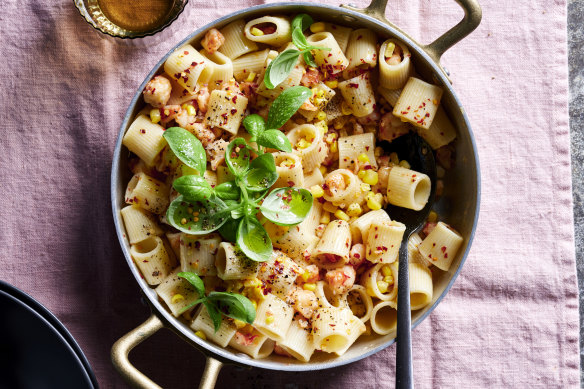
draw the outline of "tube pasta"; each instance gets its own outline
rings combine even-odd
[[[161,235],[163,232],[151,214],[140,207],[136,205],[131,205],[121,209],[121,214],[123,218],[126,231],[130,244],[136,244],[154,235]]]
[[[344,70],[348,66],[349,62],[333,35],[329,32],[321,32],[311,35],[307,39],[308,43],[314,46],[330,48],[332,50],[313,50],[312,52],[315,62],[323,72],[330,74],[336,74]]]
[[[372,133],[363,133],[363,134],[341,137],[338,140],[339,162],[339,168],[353,170],[357,163],[357,159],[361,154],[365,154],[369,159],[371,165],[376,171],[378,167],[374,153],[375,147],[375,135]]]
[[[317,298],[319,308],[326,307],[333,307],[340,308],[347,307],[347,301],[344,296],[340,295],[335,295],[332,291],[327,283],[323,281],[317,281],[314,293]]]
[[[166,140],[163,138],[164,128],[157,124],[152,123],[148,117],[144,115],[139,115],[134,121],[128,129],[122,141],[123,145],[127,147],[130,151],[134,153],[149,166],[153,166],[159,154],[167,144]]]
[[[183,310],[193,303],[200,297],[192,285],[187,281],[177,275],[181,269],[178,268],[169,275],[169,276],[165,278],[163,282],[158,285],[155,290],[158,295],[167,305],[175,317],[181,316]]]
[[[461,246],[464,240],[460,234],[443,222],[439,222],[436,226],[421,243],[418,248],[423,257],[430,259],[430,263],[442,270],[448,271],[452,262]]]
[[[325,352],[341,354],[346,351],[355,340],[360,335],[365,331],[365,325],[347,308],[324,307],[316,310],[314,316],[312,330],[313,340],[315,348]]]
[[[411,56],[409,49],[401,42],[395,39],[387,39],[381,46],[379,52],[379,61],[380,83],[381,87],[389,89],[398,89],[403,88],[411,74],[413,69],[410,58]],[[398,64],[388,64],[386,55],[389,47],[389,51],[394,52],[391,48],[392,44],[395,47],[399,47],[401,60]]]
[[[379,94],[393,107],[395,106],[402,92],[402,89],[388,89],[380,86],[378,89]]]
[[[203,56],[191,45],[185,45],[172,53],[165,62],[164,67],[165,73],[170,77],[177,81],[181,86],[191,92],[195,91],[199,77],[203,71],[207,66],[207,59]]]
[[[424,208],[429,198],[431,190],[431,184],[430,179],[427,175],[408,169],[399,166],[395,166],[390,169],[387,187],[387,196],[388,202],[394,205],[418,211]]]
[[[439,105],[434,119],[428,130],[417,128],[419,134],[433,149],[437,149],[450,143],[456,138],[456,130],[447,115],[444,109]]]
[[[237,134],[241,123],[243,119],[248,102],[247,97],[229,91],[215,90],[211,92],[209,103],[209,108],[205,118],[205,122],[208,126],[221,128],[232,134]]]
[[[270,355],[274,349],[275,343],[274,341],[255,329],[252,329],[252,332],[248,334],[242,334],[238,331],[230,341],[229,346],[250,356],[255,359],[261,359]],[[248,345],[249,339],[253,340]]]
[[[266,16],[261,18],[253,19],[245,25],[244,32],[245,36],[250,40],[259,43],[267,44],[273,46],[279,46],[291,40],[291,32],[292,34],[290,23],[288,19],[281,17]],[[267,34],[263,33],[260,35],[255,35],[251,30],[255,27],[261,31],[261,29],[256,26],[260,26],[263,24],[273,24],[275,28],[274,32]]]
[[[282,252],[275,251],[269,261],[260,263],[257,277],[263,281],[263,285],[272,293],[282,299],[285,299],[289,291],[294,285],[295,280],[300,272],[300,267]]]
[[[426,306],[432,301],[433,295],[433,286],[432,275],[429,269],[423,265],[416,263],[410,263],[408,272],[409,274],[410,300],[410,304],[411,310],[418,310]]]
[[[222,347],[226,347],[235,334],[237,330],[235,326],[229,318],[222,317],[221,325],[217,332],[215,332],[214,326],[211,318],[205,306],[202,303],[190,327],[195,331],[202,331],[206,337]]]
[[[278,180],[274,183],[274,187],[288,187],[286,186],[300,187],[304,187],[304,177],[301,158],[295,153],[278,152],[273,154],[274,156],[276,167],[276,171],[278,174]]]
[[[263,78],[258,89],[257,94],[271,99],[275,99],[277,97],[285,90],[291,87],[299,85],[305,70],[302,65],[295,65],[295,66],[286,78],[286,79],[272,89],[268,89],[265,85]]]
[[[373,308],[370,321],[372,330],[376,333],[382,335],[386,335],[396,330],[397,324],[397,307],[394,301],[379,301]]]
[[[244,33],[245,21],[241,19],[238,19],[219,30],[225,38],[225,42],[221,46],[218,51],[224,54],[228,57],[233,60],[247,53],[258,50],[257,44],[246,37]]]
[[[219,88],[223,82],[228,81],[233,78],[234,73],[232,61],[225,55],[220,52],[216,52],[212,54],[203,49],[199,53],[206,58],[207,65],[200,75],[199,79],[199,83],[204,84],[208,84],[209,89],[212,90]]]
[[[295,311],[282,300],[272,294],[268,293],[265,297],[259,304],[257,308],[255,322],[254,320],[253,326],[260,332],[272,339],[278,342],[283,341],[292,321],[292,319]]]
[[[130,253],[133,259],[144,278],[149,285],[158,285],[169,275],[172,270],[172,264],[167,251],[161,238],[157,236],[153,236],[149,238],[131,246]]]
[[[361,276],[360,282],[366,289],[367,293],[372,297],[385,301],[393,300],[397,295],[397,265],[398,261],[388,264],[379,263],[366,271]],[[382,292],[379,287],[381,281],[385,282],[387,290]],[[386,277],[392,277],[392,285],[385,281]]]
[[[313,171],[308,174],[304,175],[304,183],[303,187],[309,189],[313,186],[316,185],[320,185],[324,182],[324,178],[320,169],[314,169]]]
[[[346,207],[352,203],[361,203],[364,198],[360,185],[363,182],[353,173],[347,169],[338,169],[326,175],[324,179],[326,187],[325,186],[323,198],[342,208]],[[344,184],[344,188],[338,184],[341,179]]]
[[[368,212],[351,222],[350,227],[352,240],[353,244],[362,242],[367,244],[369,231],[371,224],[375,222],[379,223],[390,222],[390,218],[387,213],[383,210],[377,210]]]
[[[368,115],[373,112],[376,103],[373,89],[370,80],[370,74],[367,72],[347,80],[339,83],[338,87],[346,103],[351,110],[354,116],[359,117],[363,117]]]
[[[330,23],[325,23],[325,31],[330,32],[333,36],[336,41],[343,52],[346,52],[350,37],[352,29],[351,28],[338,25]]]
[[[433,85],[414,77],[410,77],[405,85],[401,94],[393,109],[393,114],[405,121],[409,122],[417,128],[429,129],[434,119],[443,93],[443,89],[437,86]]]
[[[258,269],[258,263],[247,258],[239,248],[228,242],[223,242],[218,245],[220,246],[216,255],[215,264],[217,271],[217,276],[223,280],[230,280],[252,278],[256,276]]]
[[[197,93],[193,91],[190,91],[186,89],[175,80],[176,79],[171,78],[170,81],[172,89],[171,90],[171,94],[169,99],[166,105],[183,105],[181,104],[197,99]]]
[[[364,28],[362,29],[358,29],[351,32],[346,51],[346,56],[349,60],[349,63],[344,72],[345,78],[350,78],[349,76],[354,70],[373,68],[377,65],[377,50],[376,43],[377,39],[375,33],[368,29]]]
[[[262,75],[266,67],[266,63],[270,49],[263,50],[247,54],[236,59],[232,61],[233,67],[233,72],[234,76],[237,81],[245,81],[248,76],[252,73],[254,73],[259,77],[256,79],[260,80],[259,76]]]
[[[399,254],[399,250],[405,230],[405,225],[394,220],[389,222],[373,222],[370,227],[367,240],[366,259],[373,263],[391,263],[397,260]]]
[[[346,221],[340,220],[334,220],[328,224],[324,232],[311,256],[312,261],[322,268],[331,269],[341,267],[349,260],[349,252],[351,245],[351,237],[349,225]]]
[[[217,234],[211,234],[205,237],[190,235],[182,233],[180,240],[180,256],[181,270],[184,272],[192,272],[198,275],[204,276],[209,275],[216,275],[217,271],[215,265],[216,256],[222,238]]]
[[[296,127],[286,135],[293,147],[293,152],[301,157],[304,171],[308,173],[319,167],[326,157],[328,152],[328,147],[324,141],[322,132],[317,129],[313,124],[305,124]]]
[[[431,265],[430,261],[421,254],[418,248],[422,240],[418,233],[413,233],[410,237],[408,241],[408,258],[410,263],[418,263],[426,267],[432,266]]]
[[[161,214],[165,212],[169,202],[169,188],[163,183],[143,173],[139,173],[134,175],[128,184],[125,194],[125,203],[137,205],[144,209],[157,214]]]
[[[277,344],[295,358],[303,362],[308,362],[315,350],[311,332],[309,328],[302,328],[297,320],[293,320],[284,339]]]
[[[343,297],[343,300],[346,302],[343,304],[350,308],[353,314],[357,317],[364,323],[370,319],[373,307],[372,298],[368,295],[365,287],[358,284],[354,284],[349,291],[347,291]]]

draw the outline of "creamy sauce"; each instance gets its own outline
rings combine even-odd
[[[120,27],[130,31],[141,32],[152,30],[157,28],[165,23],[174,3],[174,0],[97,0],[98,5],[103,13],[111,22]]]

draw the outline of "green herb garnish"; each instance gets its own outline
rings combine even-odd
[[[204,283],[200,277],[194,273],[190,272],[179,272],[178,276],[183,278],[193,285],[199,296],[199,299],[182,309],[180,313],[184,312],[196,305],[200,303],[204,304],[213,322],[215,333],[219,330],[223,315],[242,321],[249,324],[253,324],[256,315],[256,311],[251,301],[242,295],[234,293],[222,292],[217,292],[213,291],[206,295]]]
[[[171,203],[167,212],[167,220],[174,227],[183,232],[194,235],[206,234],[218,230],[224,239],[235,243],[247,257],[255,261],[265,261],[270,258],[273,248],[270,237],[255,215],[260,211],[269,220],[279,225],[290,226],[302,222],[312,207],[313,199],[309,191],[299,188],[278,188],[268,194],[269,189],[278,179],[274,157],[271,153],[264,153],[264,147],[289,152],[292,147],[287,137],[279,130],[313,93],[307,87],[295,86],[285,90],[275,99],[270,108],[267,121],[258,115],[250,115],[244,119],[243,125],[250,134],[250,143],[255,142],[259,149],[255,149],[242,138],[236,138],[228,145],[225,155],[225,162],[234,179],[212,188],[203,177],[206,166],[206,157],[203,146],[197,138],[189,132],[179,127],[174,127],[166,131],[164,136],[173,151],[180,160],[194,170],[196,174],[182,176],[174,181],[173,186],[181,195]],[[213,307],[208,307],[209,315],[214,316]],[[253,161],[251,155],[258,155]]]
[[[292,49],[286,50],[279,54],[267,67],[264,77],[264,84],[268,89],[272,89],[286,79],[296,64],[300,55],[302,55],[306,64],[312,67],[317,67],[311,52],[313,50],[332,50],[329,48],[312,46],[307,41],[303,32],[313,23],[313,19],[308,14],[299,14],[293,20],[291,25],[292,29],[292,42],[299,50]]]

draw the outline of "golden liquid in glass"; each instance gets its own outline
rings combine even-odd
[[[173,6],[174,0],[97,0],[97,3],[105,16],[114,24],[124,29],[137,32],[142,32],[155,29],[163,25],[167,20],[169,14]]]

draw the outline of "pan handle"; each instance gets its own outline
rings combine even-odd
[[[477,0],[454,0],[464,9],[464,17],[460,22],[431,43],[426,45],[419,45],[432,59],[436,64],[440,65],[440,57],[451,47],[467,36],[479,26],[482,16],[482,10]],[[385,16],[385,12],[388,0],[372,0],[369,6],[363,9],[352,7],[354,6],[341,5],[341,7],[365,14],[379,20],[384,23],[389,25],[409,37],[409,35],[387,20]],[[443,72],[448,75],[446,71],[442,68]]]
[[[152,315],[143,323],[116,341],[112,347],[111,354],[112,363],[121,376],[134,387],[145,389],[162,389],[162,388],[133,366],[129,359],[129,354],[132,349],[164,327],[164,323],[154,314],[150,314]],[[200,382],[199,389],[213,389],[223,363],[207,355],[205,368]]]

